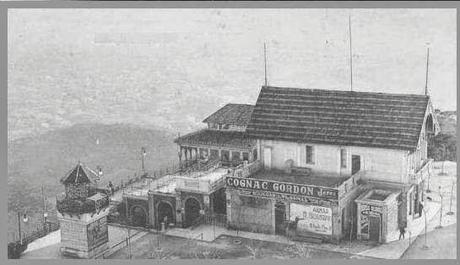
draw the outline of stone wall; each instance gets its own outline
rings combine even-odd
[[[68,219],[60,219],[61,245],[71,249],[84,250],[88,250],[87,226],[87,224],[76,220]]]
[[[387,236],[390,232],[391,233],[398,230],[398,202],[396,197],[393,201],[389,202],[389,203],[387,206]]]

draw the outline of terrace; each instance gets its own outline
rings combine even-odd
[[[340,176],[319,175],[315,173],[302,171],[293,171],[289,173],[285,171],[281,170],[274,169],[268,170],[263,169],[249,176],[250,178],[284,182],[299,184],[326,187],[334,188],[338,188],[339,186],[350,178],[350,176],[338,177]]]
[[[146,179],[133,185],[124,191],[123,196],[132,198],[147,199],[149,192],[161,194],[173,194],[179,191],[184,191],[209,194],[225,186],[225,180],[226,176],[242,176],[246,177],[255,172],[260,168],[260,161],[256,161],[252,163],[245,163],[235,167],[223,167],[219,161],[211,166],[209,165],[192,170],[188,169],[169,174],[157,179]]]

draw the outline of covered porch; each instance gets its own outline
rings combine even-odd
[[[182,168],[185,168],[199,163],[204,164],[210,161],[220,161],[222,165],[232,167],[237,166],[243,163],[243,161],[247,161],[250,163],[258,159],[258,156],[255,141],[248,138],[244,132],[208,130],[207,129],[192,133],[179,137],[174,141],[179,145],[178,154],[179,162]]]

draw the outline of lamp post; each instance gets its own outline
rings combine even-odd
[[[146,154],[146,150],[145,147],[143,147],[141,148],[142,164],[142,171],[144,175],[145,173],[145,167],[144,162]]]
[[[20,244],[22,245],[23,243],[23,235],[21,227],[21,213],[19,212],[17,212],[18,222],[18,228]],[[23,222],[26,223],[28,222],[28,216],[25,214],[23,214],[22,219]]]
[[[440,216],[439,225],[434,228],[438,229],[442,228],[442,220],[443,204],[443,200],[442,189],[440,185],[439,188],[439,194],[441,206],[440,207]]]
[[[44,229],[45,233],[49,232],[47,230],[48,226],[47,225],[47,221],[48,213],[46,212],[45,211],[43,215],[44,219]]]
[[[453,181],[452,184],[451,188],[450,199],[449,212],[446,213],[446,215],[452,215],[455,213],[452,210],[452,205],[453,195],[453,191],[455,183],[455,181]]]

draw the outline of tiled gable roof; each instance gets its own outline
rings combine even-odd
[[[273,87],[262,87],[247,128],[248,135],[253,138],[312,143],[320,143],[336,145],[347,145],[408,150],[414,150],[417,146],[429,98],[425,95],[395,94],[363,92]]]
[[[202,122],[206,123],[229,124],[235,125],[246,126],[250,119],[253,109],[254,105],[240,104],[228,104],[223,107],[208,117]]]
[[[246,149],[254,146],[254,140],[248,137],[245,132],[233,131],[222,131],[214,130],[204,129],[199,131],[190,133],[181,137],[177,138],[174,142],[180,145],[187,145],[214,146],[236,148],[241,148]]]

